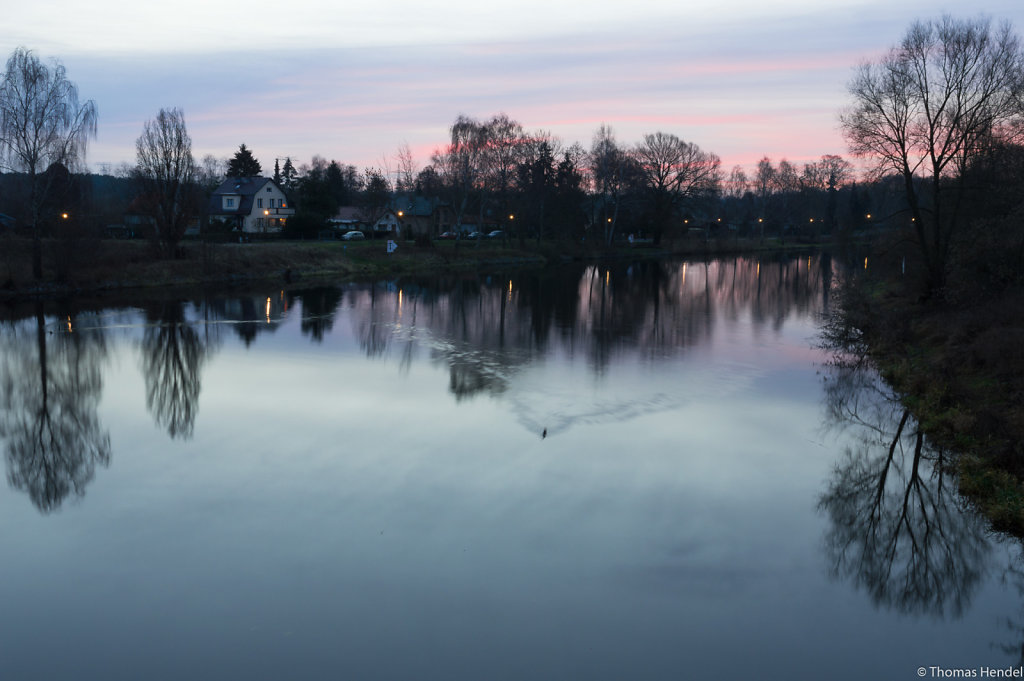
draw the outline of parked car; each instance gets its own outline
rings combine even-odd
[[[450,231],[446,231],[441,233],[438,237],[438,239],[442,239],[446,240],[455,239],[456,237],[455,233]]]
[[[466,237],[466,238],[471,239],[478,239],[483,237],[483,233],[478,231],[474,231],[469,233]]]
[[[357,230],[353,230],[346,233],[340,237],[344,240],[362,240],[366,238],[363,232]]]
[[[502,230],[494,230],[487,234],[487,238],[493,239],[498,238],[502,238],[506,235]]]

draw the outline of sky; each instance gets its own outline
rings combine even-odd
[[[93,99],[99,111],[98,135],[89,146],[87,161],[93,172],[135,162],[134,142],[161,108],[182,108],[197,156],[230,157],[244,142],[270,175],[276,159],[291,158],[297,167],[317,155],[361,168],[397,169],[396,150],[407,143],[420,169],[445,142],[451,124],[461,113],[481,120],[504,112],[531,131],[548,131],[567,145],[577,142],[588,148],[599,125],[611,125],[620,144],[631,146],[653,131],[670,133],[720,156],[725,171],[737,164],[750,168],[762,157],[802,164],[826,154],[849,154],[838,125],[839,111],[850,102],[846,88],[856,66],[896,45],[914,19],[987,16],[1024,30],[1024,4],[1018,0],[976,0],[968,11],[964,2],[907,0],[632,0],[626,3],[537,0],[490,6],[477,0],[434,3],[394,0],[360,3],[314,0],[224,3],[190,0],[162,3],[115,0],[51,0],[4,7],[0,49],[5,59],[18,45],[63,62],[82,99]]]

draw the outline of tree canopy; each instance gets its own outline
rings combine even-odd
[[[28,175],[28,203],[33,240],[33,276],[38,279],[42,277],[42,262],[40,233],[43,214],[50,198],[50,185],[43,173],[55,163],[70,168],[84,160],[89,138],[95,137],[97,129],[97,109],[92,99],[80,104],[77,86],[68,79],[63,65],[56,61],[46,66],[32,51],[20,46],[9,57],[0,82],[0,166]]]
[[[196,167],[191,149],[191,139],[186,128],[183,112],[179,109],[161,109],[155,119],[144,124],[143,132],[136,142],[137,154],[137,170],[143,186],[152,204],[158,239],[172,254],[185,232],[188,220],[197,208],[194,181],[196,173]]]
[[[1018,136],[1022,120],[1022,58],[1020,41],[1007,22],[994,27],[988,19],[959,20],[946,16],[939,20],[913,23],[900,43],[879,60],[861,65],[849,86],[853,102],[840,119],[851,152],[872,162],[879,174],[893,173],[902,178],[907,208],[927,272],[929,293],[938,293],[944,284],[952,240],[962,221],[965,169],[995,144],[1012,141]]]

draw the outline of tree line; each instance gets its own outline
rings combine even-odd
[[[987,242],[987,255],[998,256],[1000,276],[1024,263],[1024,239],[1008,216],[1019,204],[1020,135],[1024,129],[1024,66],[1019,39],[1008,23],[996,25],[986,18],[962,20],[947,17],[913,23],[903,40],[881,58],[862,64],[848,86],[851,102],[839,118],[851,152],[871,168],[857,182],[852,163],[833,153],[802,165],[764,158],[750,171],[736,165],[726,174],[717,155],[671,133],[656,130],[634,144],[620,143],[610,125],[599,126],[587,148],[578,143],[566,144],[547,131],[532,131],[502,112],[482,120],[460,114],[422,170],[405,144],[382,168],[363,169],[318,156],[298,168],[290,158],[275,160],[273,179],[289,192],[298,208],[285,236],[313,237],[342,206],[359,205],[372,217],[396,204],[396,196],[420,196],[451,210],[456,228],[495,226],[517,239],[587,240],[609,245],[627,234],[647,236],[656,244],[683,233],[810,239],[882,224],[905,232],[929,293],[942,291],[964,248]],[[88,140],[96,134],[97,110],[93,101],[81,102],[61,63],[45,64],[31,51],[19,47],[9,58],[0,85],[0,154],[4,170],[21,178],[20,220],[33,235],[34,272],[40,276],[39,238],[60,228],[53,197],[82,168]],[[144,197],[162,243],[173,255],[188,217],[199,212],[205,198],[224,177],[261,174],[263,169],[244,143],[229,162],[208,155],[196,163],[182,110],[162,108],[137,139],[136,163],[123,169]],[[979,235],[975,227],[983,222],[994,226]]]

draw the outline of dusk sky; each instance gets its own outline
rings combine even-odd
[[[938,18],[943,13],[1011,21],[1018,33],[1024,30],[1024,4],[1018,0],[979,0],[968,10],[965,3],[915,0],[712,0],[682,1],[639,0],[612,4],[527,0],[499,7],[461,0],[436,6],[407,0],[347,4],[328,1],[214,3],[186,0],[168,4],[56,0],[6,6],[0,49],[5,59],[19,44],[62,61],[83,98],[95,100],[99,113],[99,135],[90,145],[87,161],[93,170],[135,160],[134,141],[162,106],[183,108],[197,160],[208,154],[227,158],[244,142],[271,173],[275,159],[290,156],[298,167],[316,154],[360,167],[392,165],[397,147],[408,142],[421,169],[434,149],[445,143],[448,128],[459,113],[482,119],[503,111],[529,129],[550,131],[567,145],[577,141],[587,148],[599,124],[611,124],[621,144],[633,145],[647,132],[669,132],[719,155],[726,172],[734,164],[752,165],[762,156],[802,163],[829,153],[848,154],[837,124],[839,110],[848,102],[846,85],[859,61],[878,56],[898,41],[914,18]]]

